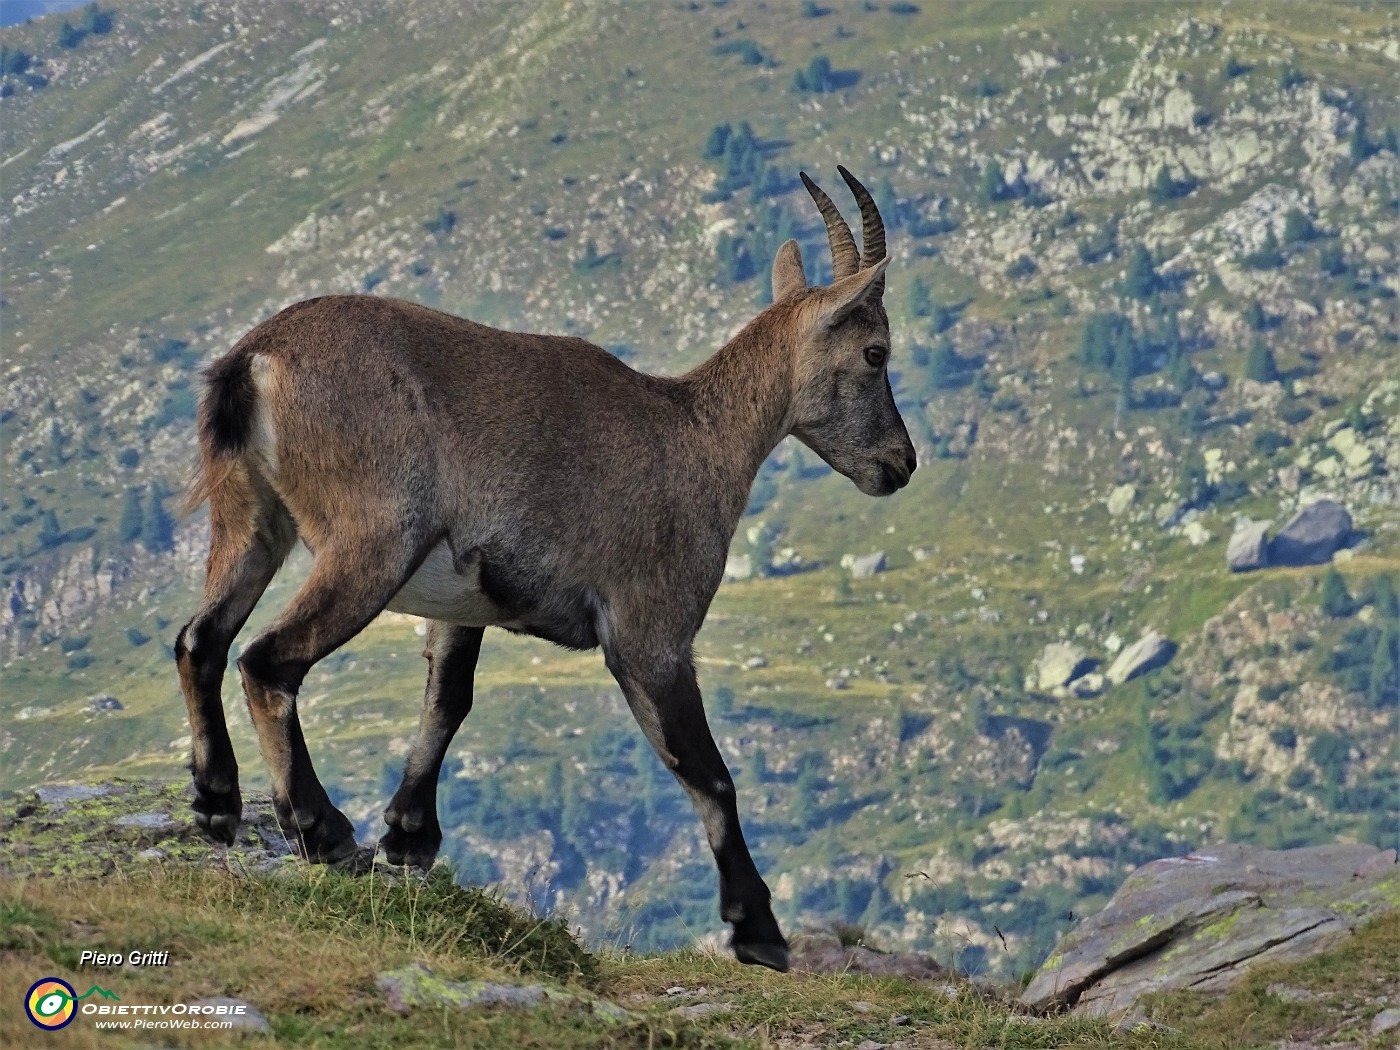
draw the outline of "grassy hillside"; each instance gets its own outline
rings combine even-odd
[[[112,773],[175,776],[189,746],[168,646],[196,603],[205,524],[164,519],[190,457],[196,368],[286,303],[331,291],[399,295],[500,325],[582,334],[645,369],[676,373],[703,358],[764,303],[771,249],[792,233],[812,268],[826,250],[797,169],[830,183],[841,161],[878,190],[889,220],[896,391],[921,455],[916,483],[894,500],[867,501],[803,449],[784,444],[761,473],[733,550],[758,571],[722,588],[698,647],[703,683],[762,866],[787,923],[843,920],[978,972],[1015,977],[1140,861],[1224,836],[1282,846],[1342,836],[1394,841],[1396,703],[1383,653],[1397,618],[1383,581],[1399,574],[1400,387],[1396,387],[1398,14],[1389,4],[1191,4],[653,4],[646,9],[600,2],[458,10],[406,3],[389,18],[352,4],[263,5],[142,0],[60,40],[59,17],[5,30],[0,175],[11,204],[3,220],[4,457],[14,479],[0,502],[3,787]],[[501,636],[484,648],[476,709],[455,747],[442,793],[449,852],[463,878],[568,909],[598,942],[670,947],[717,932],[711,863],[687,804],[646,751],[598,657]],[[387,617],[311,673],[300,706],[318,768],[337,801],[373,837],[414,725],[423,669],[413,622]],[[1361,539],[1339,564],[1350,601],[1322,611],[1319,568],[1228,574],[1223,548],[1240,518],[1283,520],[1324,494],[1349,505]],[[1101,672],[1149,627],[1180,646],[1166,669],[1086,696],[1039,685],[1034,666],[1047,643],[1076,643]],[[233,687],[226,701],[247,783],[263,773]],[[254,617],[264,623],[305,576],[305,556],[289,565]],[[852,580],[842,557],[884,550],[885,572]]]

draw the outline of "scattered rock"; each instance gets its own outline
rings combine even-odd
[[[1124,484],[1113,489],[1106,501],[1107,509],[1110,516],[1117,517],[1123,514],[1131,507],[1137,496],[1137,490],[1135,486],[1130,484]]]
[[[1276,983],[1266,986],[1266,993],[1285,1002],[1294,1003],[1308,1002],[1318,998],[1318,993],[1281,984]]]
[[[1392,908],[1400,887],[1400,866],[1390,863],[1362,877],[1354,874],[1381,852],[1369,845],[1343,843],[1275,852],[1253,846],[1221,845],[1193,854],[1148,863],[1131,874],[1105,908],[1065,936],[1022,996],[1023,1002],[1037,1010],[1072,1007],[1077,1012],[1098,1015],[1128,1012],[1144,994],[1183,988],[1212,992],[1229,988],[1253,965],[1304,958],[1331,948],[1372,917]]]
[[[1186,523],[1183,529],[1183,535],[1193,547],[1199,547],[1210,541],[1212,535],[1199,520],[1193,520]]]
[[[1154,630],[1148,630],[1139,640],[1126,648],[1118,655],[1105,675],[1113,685],[1119,685],[1168,663],[1176,652],[1176,645]]]
[[[868,578],[886,570],[886,553],[881,550],[863,556],[853,557],[849,564],[849,571],[853,579]]]
[[[1094,665],[1081,647],[1067,642],[1054,642],[1045,646],[1034,666],[1037,688],[1047,692],[1055,688],[1066,685],[1090,669]]]
[[[1337,550],[1344,546],[1352,530],[1352,517],[1345,507],[1332,500],[1322,499],[1304,508],[1282,528],[1269,544],[1268,556],[1270,564],[1292,566],[1326,564]]]
[[[727,582],[738,582],[748,580],[753,576],[753,566],[751,554],[741,554],[739,555],[731,555],[726,561],[723,578]]]
[[[1097,673],[1089,673],[1072,681],[1069,686],[1069,693],[1077,698],[1088,699],[1099,696],[1105,690],[1106,682],[1104,675]]]
[[[97,713],[123,710],[123,705],[116,697],[108,695],[96,695],[87,698],[86,703],[90,710]]]
[[[815,973],[841,973],[854,972],[885,976],[899,976],[917,979],[945,979],[950,973],[930,956],[920,953],[882,952],[864,945],[844,945],[834,933],[801,933],[791,940],[793,970]]]
[[[1400,1028],[1400,1008],[1388,1008],[1375,1015],[1370,1026],[1370,1035],[1377,1036]]]
[[[733,1003],[719,1003],[707,1002],[672,1008],[669,1013],[687,1020],[696,1020],[717,1013],[733,1011]]]
[[[89,800],[104,797],[112,792],[109,785],[45,785],[36,789],[38,800],[45,805],[61,807],[68,803]]]
[[[240,999],[222,996],[194,999],[192,1005],[201,1008],[201,1015],[209,1019],[230,1022],[234,1030],[263,1033],[271,1031],[271,1027],[263,1014],[255,1007]]]
[[[1230,571],[1238,573],[1260,569],[1268,566],[1268,552],[1269,546],[1267,533],[1271,523],[1267,521],[1244,521],[1233,533],[1227,545],[1226,556],[1227,565]]]
[[[765,657],[761,655],[756,655],[747,659],[744,663],[744,668],[750,670],[762,669],[767,667],[767,661]]]
[[[390,1009],[404,1015],[416,1007],[451,1007],[459,1009],[476,1009],[490,1007],[530,1008],[548,1004],[561,1005],[593,1013],[612,1021],[625,1021],[630,1015],[618,1005],[579,992],[569,991],[540,984],[510,985],[486,981],[456,981],[439,977],[421,963],[414,964],[378,975],[376,985],[385,996]]]

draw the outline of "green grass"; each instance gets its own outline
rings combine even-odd
[[[27,987],[39,974],[63,977],[76,985],[97,982],[130,1003],[187,1001],[197,996],[232,995],[256,1005],[273,1029],[262,1045],[336,1047],[462,1046],[482,1048],[771,1047],[791,1038],[821,1043],[903,1040],[917,1046],[1000,1046],[1015,1050],[1057,1047],[1183,1048],[1198,1045],[1187,1039],[1153,1032],[1124,1033],[1101,1021],[1068,1018],[1044,1020],[1017,1014],[997,994],[962,982],[941,986],[857,975],[775,974],[695,952],[640,956],[584,953],[559,924],[537,920],[439,881],[387,883],[379,876],[357,878],[298,867],[273,879],[175,866],[92,881],[53,879],[10,880],[0,885],[0,970],[7,987]],[[622,1004],[630,1016],[621,1025],[577,1008],[416,1009],[404,1017],[390,1011],[375,986],[375,975],[416,961],[446,980],[543,981]],[[169,966],[113,970],[74,969],[81,949],[97,945],[106,951],[168,950]],[[59,1036],[45,1038],[55,1046],[144,1045],[125,1036],[98,1032],[81,1016]],[[0,1006],[0,1041],[27,1046],[33,1032],[13,995]],[[729,1008],[696,1020],[675,1016],[674,1007],[699,1001],[729,1004]],[[187,1033],[168,1038],[167,1045],[226,1046],[227,1036]],[[692,995],[668,997],[666,990],[679,985]]]

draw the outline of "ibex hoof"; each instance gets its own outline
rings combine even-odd
[[[441,830],[436,820],[426,821],[421,817],[391,812],[385,816],[389,827],[381,840],[389,863],[396,866],[405,865],[426,869],[431,867],[439,851],[442,839]]]
[[[303,856],[312,863],[332,864],[350,857],[357,851],[353,825],[341,812],[329,804],[313,813],[286,811],[281,807],[275,807],[278,822],[288,836],[295,839]]]
[[[236,785],[232,791],[217,792],[195,784],[195,795],[192,805],[196,825],[212,839],[226,846],[233,845],[241,819],[242,803]]]
[[[742,943],[736,940],[733,945],[734,955],[742,963],[759,965],[784,973],[790,969],[791,961],[790,951],[786,943]]]

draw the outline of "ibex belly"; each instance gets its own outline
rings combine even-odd
[[[506,614],[483,591],[481,578],[481,564],[478,558],[471,557],[460,563],[456,561],[448,542],[442,541],[432,548],[419,567],[386,606],[389,610],[465,626],[514,626]]]

